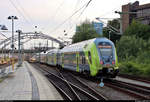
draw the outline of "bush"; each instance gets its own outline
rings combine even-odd
[[[141,64],[134,61],[125,61],[127,62],[123,62],[119,63],[120,73],[122,73],[132,75],[142,76],[146,77],[150,77],[150,64]]]
[[[146,76],[150,77],[150,26],[148,25],[144,25],[139,22],[138,22],[134,20],[133,21],[129,27],[126,30],[122,36],[119,42],[118,41],[116,45],[117,51],[119,64],[120,70],[121,73],[132,74],[140,76]]]
[[[120,67],[120,73],[124,73],[128,74],[139,75],[143,73],[143,70],[142,72],[143,69],[141,69],[140,65],[132,61],[127,61],[129,62],[124,62],[120,64],[119,69]]]
[[[150,64],[147,64],[143,65],[144,72],[143,76],[150,77]]]
[[[138,54],[139,56],[138,55],[136,59],[137,63],[145,64],[149,64],[150,62],[150,51],[142,51]]]
[[[149,34],[150,30],[150,26],[149,25],[145,25],[139,22],[140,21],[133,20],[130,26],[128,27],[124,33],[124,35],[126,35],[130,36],[135,35],[137,37],[139,37],[145,40],[149,39],[150,37],[150,32]]]
[[[150,66],[149,64],[149,69],[148,67],[145,71],[145,75],[149,77],[150,77]]]
[[[122,61],[122,59],[132,58],[130,57],[134,58],[132,57],[137,57],[139,52],[142,50],[144,45],[142,45],[146,43],[145,42],[144,40],[140,38],[136,38],[135,36],[122,36],[120,40],[117,44],[116,46],[117,48],[117,53],[119,57]]]

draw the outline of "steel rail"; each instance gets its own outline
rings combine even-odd
[[[124,81],[115,80],[118,81],[120,83],[131,85],[137,87],[142,88],[148,90],[150,90],[150,87],[149,87],[142,85],[135,84],[131,83],[123,82]]]
[[[79,91],[84,93],[84,94],[88,96],[88,98],[89,98],[96,100],[100,100],[99,99],[89,93],[88,93],[82,89],[75,85],[70,82],[69,82],[65,79],[63,79],[63,78],[56,75],[52,73],[47,70],[48,73],[51,74],[56,77],[60,79],[65,82],[69,83],[69,85],[75,88]],[[45,68],[45,70],[46,70],[46,69]],[[76,92],[76,91],[75,90],[75,92]]]
[[[70,99],[73,100],[73,98],[70,97],[65,91],[63,91],[63,89],[61,89],[57,84],[55,84],[56,82],[53,81],[50,77],[51,77],[52,74],[54,77],[64,82],[64,83],[67,84],[68,87],[69,87],[70,90],[74,94],[74,97],[75,97],[74,99],[81,100],[80,97],[75,93],[74,89],[70,85],[69,83],[68,84],[66,80],[62,80],[62,79],[60,79],[60,77],[52,73],[53,73],[46,69],[46,68],[42,67],[42,70],[43,70],[48,73],[46,76],[47,76],[48,79],[51,80],[51,83],[53,81],[53,83],[56,86],[56,88],[58,88],[65,96],[68,97],[69,101]],[[59,87],[59,88],[58,87]],[[69,97],[68,96],[69,96]]]
[[[115,83],[115,82],[105,82],[105,86],[113,88],[115,89],[128,94],[134,97],[136,97],[136,98],[140,98],[140,99],[150,99],[150,97],[149,96],[145,96],[145,94],[142,94],[140,93],[141,90],[143,92],[143,90],[139,89],[136,90],[136,88],[134,88],[134,86],[131,87],[131,86],[127,85],[127,84],[122,84],[118,82],[118,83]],[[138,90],[138,91],[137,91]]]
[[[63,90],[56,84],[54,84],[56,83],[52,81],[49,77],[49,75],[47,75],[48,80],[60,91],[63,93],[66,98],[72,101],[72,98]]]
[[[78,97],[79,100],[81,100],[81,99],[75,91],[70,85],[67,80],[66,80],[62,74],[63,73],[60,73],[60,71],[56,69],[57,71],[58,73],[59,71],[59,73],[64,80],[65,80],[68,85],[72,90],[74,94]]]
[[[42,72],[50,82],[51,83],[55,86],[55,88],[59,90],[62,94],[61,95],[63,94],[63,96],[66,97],[64,98],[69,100],[72,101],[72,98],[62,89],[56,84],[54,84],[56,83],[52,81],[49,77],[49,73],[46,71],[40,68],[35,65],[35,64],[31,64],[34,66],[36,66],[36,68],[38,68],[38,70]]]
[[[131,75],[123,74],[118,74],[118,76],[125,78],[126,78],[138,81],[144,82],[150,84],[150,78],[148,81],[148,78],[139,77]]]
[[[69,74],[76,79],[78,81],[88,88],[92,91],[99,97],[100,97],[105,100],[108,100],[108,98],[107,98],[103,95],[99,93],[88,85],[84,83],[82,82],[84,81],[82,81],[78,78],[72,74]]]
[[[118,86],[121,86],[128,89],[132,91],[133,91],[146,95],[150,95],[150,91],[142,88],[136,87],[135,85],[131,85],[127,83],[123,83],[119,81],[115,80],[113,80],[113,84],[114,83],[118,84]],[[122,86],[122,85],[123,85],[124,86]]]
[[[57,71],[58,74],[59,72],[60,76],[56,75],[56,72],[55,74],[51,72],[50,72],[48,68],[44,68],[44,66],[41,68],[50,74],[55,75],[53,76],[57,77],[62,80],[66,82],[72,87],[74,87],[72,88],[77,90],[75,91],[76,93],[79,92],[80,94],[83,93],[85,93],[81,95],[85,95],[83,96],[89,98],[87,99],[100,100],[98,98],[89,93],[77,86],[65,79],[63,75],[62,76],[62,72],[61,74],[58,70]],[[81,98],[80,97],[80,99],[81,99]]]

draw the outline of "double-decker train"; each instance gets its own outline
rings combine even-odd
[[[36,57],[36,61],[38,61],[45,64],[56,66],[59,68],[67,69],[68,70],[75,71],[81,73],[87,74],[91,76],[102,77],[111,78],[115,78],[117,74],[119,71],[118,64],[118,60],[115,47],[113,42],[106,38],[95,38],[93,39],[92,39],[84,41],[70,45],[67,46],[62,49],[54,49],[50,50],[46,53],[41,52],[40,56]]]

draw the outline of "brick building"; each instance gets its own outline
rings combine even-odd
[[[129,3],[127,4],[122,6],[122,12],[136,12],[136,14],[123,14],[122,17],[122,22],[123,26],[122,24],[123,29],[123,33],[125,30],[129,25],[130,23],[131,25],[132,20],[135,19],[139,21],[143,24],[145,24],[150,25],[150,3],[142,5],[139,5],[139,1],[137,1],[131,4],[132,3]]]

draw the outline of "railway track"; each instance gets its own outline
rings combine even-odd
[[[141,100],[145,99],[148,100],[146,99],[150,100],[150,87],[143,86],[135,84],[125,82],[116,80],[112,80],[108,79],[110,80],[106,79],[108,80],[104,80],[105,86],[110,87],[114,89],[119,90],[119,91],[131,96],[136,98],[139,99],[143,99]],[[95,78],[94,83],[95,81],[98,85],[99,83],[99,81],[97,80],[100,80]],[[86,78],[88,77],[80,76],[81,77],[87,80],[90,80],[88,79]],[[92,82],[93,80],[94,79],[91,80]]]
[[[49,66],[38,64],[37,63],[38,67],[41,66],[45,74],[50,82],[62,93],[65,98],[65,99],[74,100],[108,100],[107,98],[102,95],[86,84],[82,81],[80,79],[81,75],[80,77],[78,74],[71,73],[67,73],[69,72],[64,70],[63,71],[59,70],[55,67],[49,68]],[[118,90],[126,94],[141,100],[146,99],[144,100],[150,99],[150,87],[142,86],[125,82],[120,81],[116,80],[104,80],[105,86],[110,87],[116,90]],[[65,89],[69,89],[68,91]],[[66,86],[67,88],[63,87]],[[97,81],[98,80],[94,81],[97,82]],[[41,70],[40,67],[39,69]],[[92,96],[94,97],[91,97]],[[68,97],[70,98],[67,98]]]
[[[65,78],[66,79],[70,82],[84,90],[94,96],[98,98],[98,99],[102,99],[101,98],[106,100],[108,99],[101,94],[97,92],[92,88],[83,82],[78,78],[72,74],[70,73],[66,73],[68,72],[63,71],[63,73],[62,73]]]
[[[121,81],[116,80],[120,83],[126,84],[130,85],[140,88],[147,90],[149,90],[150,92],[150,87],[138,85],[136,84],[129,83]]]
[[[115,80],[110,80],[108,81],[109,80],[105,81],[105,85],[107,86],[115,89],[128,94],[139,99],[143,99],[150,100],[150,91],[149,87],[142,86],[128,83]]]
[[[63,71],[63,72],[57,69],[56,68],[54,73],[54,70],[50,68],[46,68],[48,67],[42,65],[42,66],[41,70],[39,67],[38,69],[43,72],[51,83],[63,94],[64,97],[65,95],[65,99],[72,100],[107,100],[107,98],[102,95],[94,90],[94,89],[91,88],[87,85],[82,82],[74,76],[70,74],[68,74]],[[35,66],[38,67],[40,66]]]
[[[126,78],[138,81],[144,82],[150,84],[150,78],[139,77],[137,76],[124,74],[118,74],[118,76],[125,78]]]

